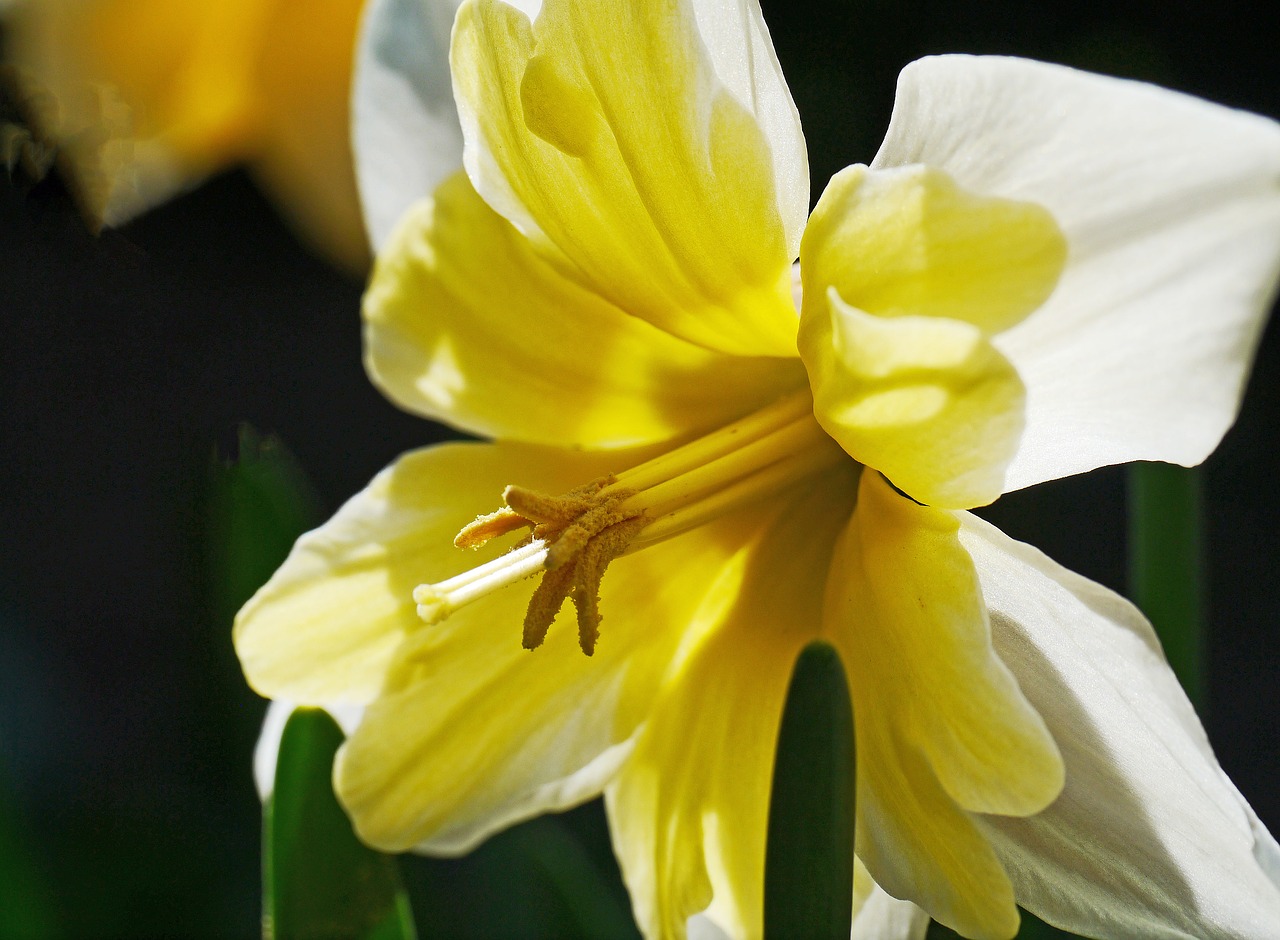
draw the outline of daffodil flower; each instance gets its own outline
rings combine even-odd
[[[369,256],[358,204],[348,139],[349,93],[360,0],[17,0],[6,13],[9,53],[38,131],[60,147],[62,163],[84,212],[95,225],[116,225],[231,164],[246,161],[305,238],[351,269],[365,270]]]
[[[1149,86],[1016,59],[939,56],[906,67],[886,140],[872,161],[837,173],[811,214],[801,125],[755,0],[670,0],[655,3],[466,1],[453,24],[450,60],[457,125],[439,47],[450,6],[379,0],[367,18],[356,90],[356,146],[366,212],[380,255],[365,301],[367,370],[393,402],[495,442],[451,444],[405,454],[296,549],[239,617],[234,638],[249,682],[267,697],[366,708],[336,763],[335,786],[364,840],[389,850],[463,853],[501,827],[604,794],[616,852],[645,935],[678,938],[694,923],[745,937],[760,935],[765,837],[774,743],[793,660],[815,638],[841,653],[854,706],[858,747],[856,937],[921,936],[930,916],[973,938],[1013,937],[1021,905],[1063,928],[1104,937],[1269,937],[1280,922],[1280,850],[1220,769],[1146,622],[1132,606],[966,512],[1011,490],[1123,460],[1201,461],[1231,424],[1280,263],[1280,131],[1273,123]]]

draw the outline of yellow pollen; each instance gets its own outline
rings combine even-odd
[[[664,541],[759,499],[781,491],[847,457],[812,418],[812,399],[805,389],[725,427],[621,473],[597,479],[556,497],[518,486],[508,486],[502,495],[505,505],[463,527],[453,542],[460,548],[479,548],[494,538],[526,527],[530,535],[503,556],[442,582],[421,585],[413,591],[419,617],[428,624],[437,623],[464,606],[496,590],[540,573],[544,575],[527,608],[522,645],[531,650],[541,645],[566,599],[573,603],[577,614],[579,645],[587,656],[594,652],[600,625],[600,584],[610,563],[621,555]]]

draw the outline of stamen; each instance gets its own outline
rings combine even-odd
[[[494,512],[478,516],[475,520],[464,527],[454,538],[454,545],[459,548],[478,549],[494,538],[530,525],[530,521],[509,507],[503,507]]]
[[[788,396],[771,405],[736,422],[676,449],[619,474],[605,491],[612,487],[625,487],[637,491],[646,489],[696,468],[798,420],[812,415],[812,400],[807,390]]]
[[[602,618],[599,612],[599,597],[601,580],[609,564],[626,550],[634,537],[644,526],[646,520],[642,517],[634,517],[615,524],[604,530],[588,544],[576,563],[575,582],[572,596],[577,613],[579,645],[585,655],[592,656],[599,634],[599,625]]]
[[[622,490],[604,498],[602,502],[583,513],[571,524],[564,528],[549,548],[547,567],[553,569],[560,566],[583,550],[591,540],[597,537],[608,527],[640,514],[641,510],[637,509],[628,512],[621,507],[632,494],[630,490]]]
[[[558,496],[548,496],[519,486],[511,485],[506,487],[503,493],[503,500],[511,510],[534,523],[563,523],[591,509],[594,504],[589,498],[570,495]]]
[[[572,600],[577,612],[579,644],[586,656],[593,653],[600,633],[600,585],[608,565],[616,558],[680,534],[783,489],[848,457],[812,418],[812,400],[805,389],[739,421],[621,473],[594,480],[556,497],[511,485],[502,492],[505,506],[468,524],[454,540],[459,547],[476,548],[498,536],[528,527],[532,536],[501,557],[444,581],[419,586],[414,593],[419,617],[434,624],[481,596],[536,574],[544,575],[529,603],[523,629],[523,645],[530,650],[541,645],[566,599]]]
[[[685,505],[701,496],[724,487],[725,482],[741,478],[790,455],[801,454],[830,440],[813,420],[793,422],[783,426],[769,436],[752,441],[713,460],[651,487],[643,493],[642,502],[649,507],[676,507]]]
[[[486,594],[524,579],[544,570],[547,553],[546,543],[540,540],[533,540],[494,560],[449,579],[433,584],[423,584],[415,588],[413,595],[419,617],[428,624],[438,623],[454,612]]]
[[[535,591],[527,609],[523,629],[522,647],[530,650],[535,649],[543,643],[551,625],[573,587],[574,579],[574,568],[562,568],[555,571],[548,571],[545,575]]]
[[[818,473],[840,462],[843,456],[825,449],[816,451],[804,451],[785,458],[702,499],[684,505],[655,518],[629,546],[629,551],[637,551],[689,531],[760,498],[762,494],[780,491],[788,484]]]

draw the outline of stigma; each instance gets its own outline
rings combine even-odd
[[[588,657],[594,652],[600,629],[600,586],[608,566],[616,558],[666,540],[789,487],[848,458],[813,418],[811,396],[806,388],[740,420],[629,469],[591,481],[560,495],[547,495],[512,484],[502,492],[503,506],[463,527],[453,542],[460,548],[478,548],[494,538],[524,529],[527,536],[506,554],[447,580],[418,586],[413,593],[419,617],[428,624],[438,623],[459,609],[499,589],[540,574],[542,578],[531,599],[524,620],[522,643],[529,650],[540,646],[566,600],[576,609],[579,645]]]

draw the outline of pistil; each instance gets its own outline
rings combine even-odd
[[[812,401],[806,389],[714,432],[614,476],[603,477],[556,497],[511,485],[502,493],[505,506],[466,525],[454,540],[459,547],[478,548],[493,538],[527,527],[530,535],[505,555],[444,581],[419,586],[414,593],[420,618],[434,624],[482,596],[542,572],[544,577],[528,604],[522,642],[529,650],[540,646],[566,598],[577,610],[579,642],[584,654],[592,655],[600,628],[599,587],[608,565],[618,556],[659,543],[783,489],[846,458],[812,418]]]

